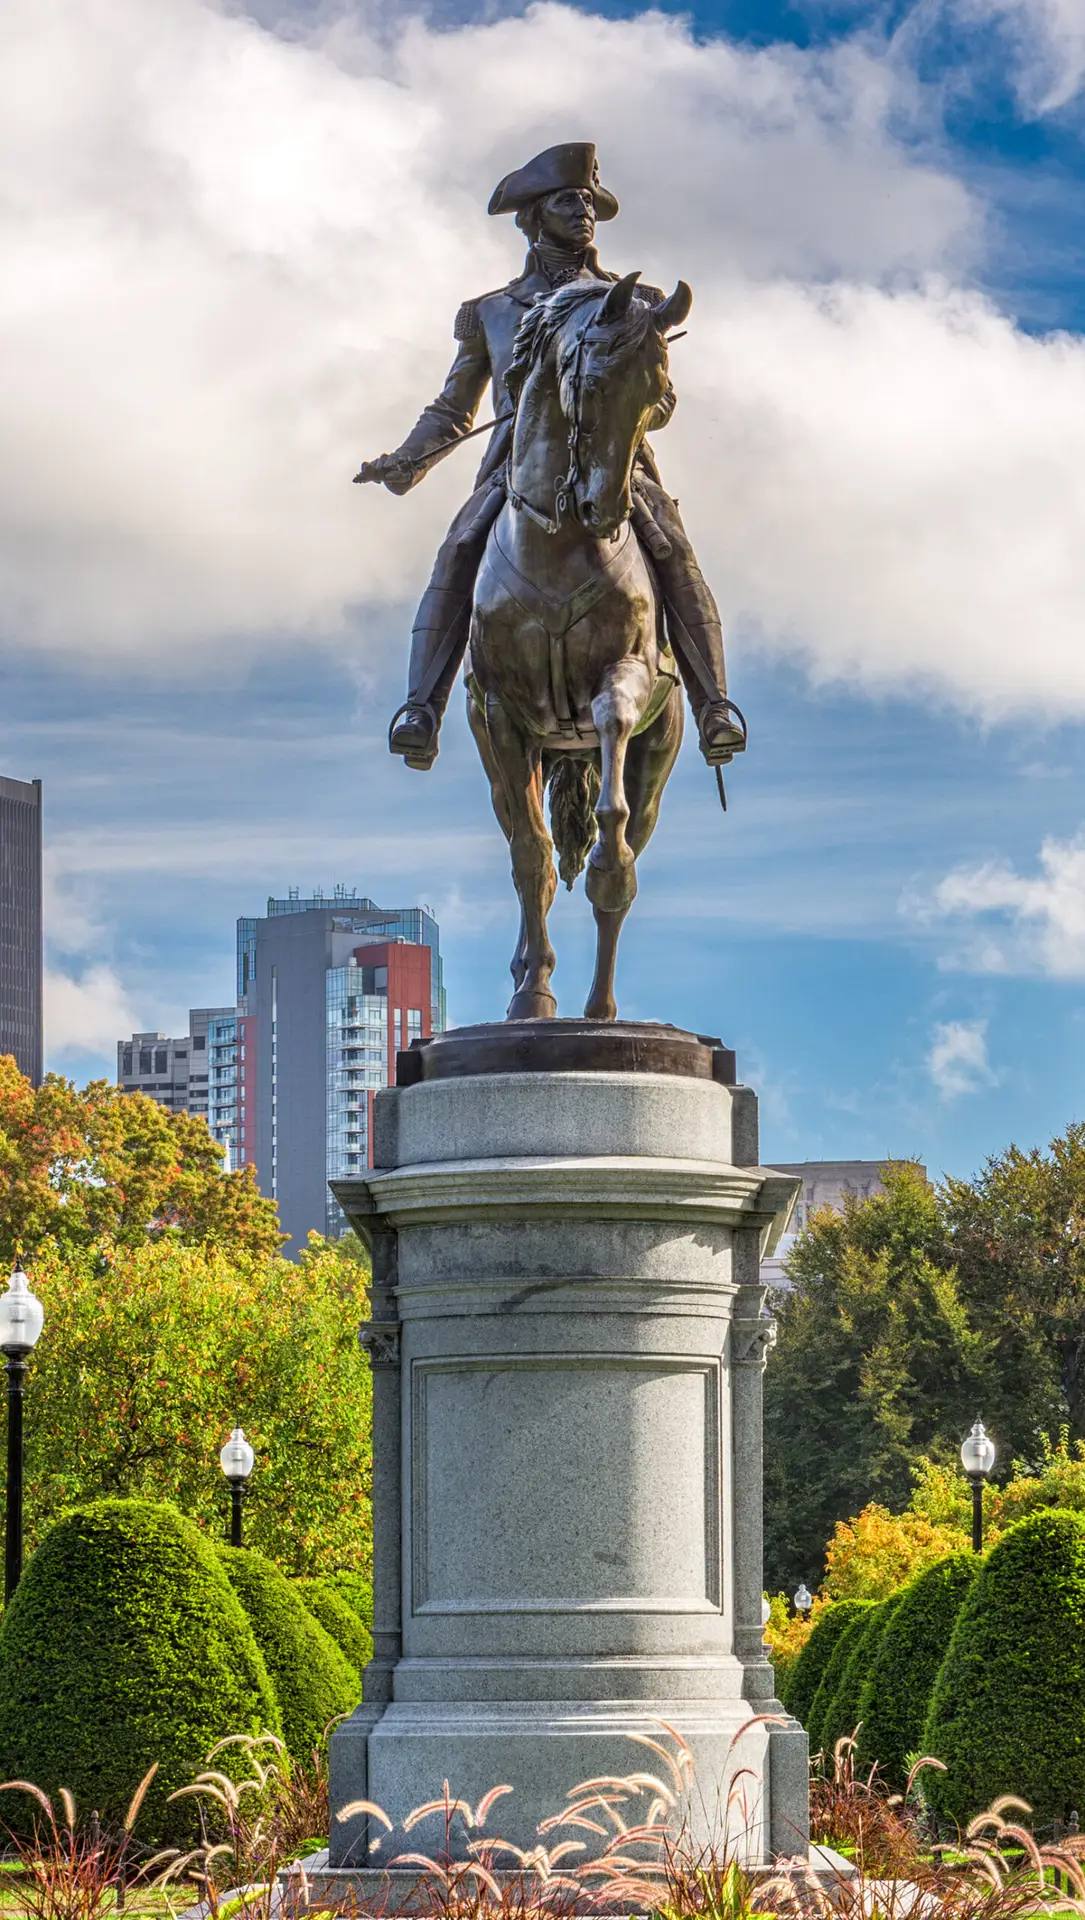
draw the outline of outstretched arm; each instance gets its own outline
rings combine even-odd
[[[459,342],[458,351],[440,394],[424,411],[401,445],[394,452],[362,465],[356,478],[360,481],[381,481],[396,495],[404,494],[424,477],[431,464],[413,464],[446,443],[454,443],[471,429],[492,372],[484,333],[479,326],[470,338]]]

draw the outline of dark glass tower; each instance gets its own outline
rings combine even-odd
[[[38,1086],[43,1077],[42,948],[42,792],[40,779],[27,783],[0,775],[0,1054],[13,1054],[18,1067]]]

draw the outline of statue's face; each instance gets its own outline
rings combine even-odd
[[[596,224],[594,203],[591,193],[586,190],[568,188],[560,190],[544,197],[540,205],[540,231],[542,237],[563,248],[575,251],[584,249],[592,243]]]

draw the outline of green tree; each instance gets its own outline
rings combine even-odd
[[[371,1405],[369,1368],[355,1335],[367,1313],[366,1271],[315,1239],[296,1264],[273,1254],[228,1257],[214,1245],[188,1247],[168,1238],[115,1248],[108,1261],[89,1249],[67,1253],[42,1248],[31,1275],[45,1309],[45,1329],[28,1373],[26,1510],[29,1544],[68,1506],[109,1494],[169,1500],[212,1534],[221,1538],[228,1501],[217,1455],[232,1425],[242,1424],[257,1454],[245,1510],[246,1540],[295,1575],[368,1570],[370,1561]]]
[[[819,1744],[827,1751],[832,1751],[840,1739],[853,1736],[861,1719],[860,1703],[865,1681],[900,1602],[900,1595],[894,1595],[871,1606],[855,1639],[849,1656],[841,1670],[835,1690],[822,1715],[818,1733]]]
[[[924,1773],[924,1793],[936,1811],[963,1825],[1002,1794],[1013,1793],[1029,1803],[1033,1823],[1040,1826],[1085,1805],[1085,1515],[1044,1508],[1013,1526],[989,1553],[959,1611],[947,1652],[934,1687],[921,1744],[926,1752],[945,1762],[946,1773]]]
[[[921,1573],[904,1591],[867,1670],[859,1701],[859,1716],[862,1723],[857,1745],[858,1760],[865,1768],[876,1763],[883,1778],[894,1791],[904,1792],[912,1759],[918,1754],[932,1690],[947,1650],[958,1615],[981,1563],[979,1555],[965,1551],[954,1553]]]
[[[81,1088],[52,1073],[37,1090],[18,1070],[11,1055],[0,1055],[0,1261],[9,1263],[18,1252],[29,1260],[46,1244],[73,1254],[101,1244],[140,1245],[150,1237],[169,1237],[188,1245],[215,1246],[235,1254],[263,1255],[282,1245],[275,1204],[259,1193],[252,1168],[225,1173],[222,1150],[212,1139],[203,1118],[171,1114],[145,1095],[125,1093],[104,1081]]]
[[[910,1162],[886,1168],[884,1194],[865,1201],[847,1200],[842,1215],[824,1209],[816,1213],[788,1259],[793,1290],[775,1300],[780,1335],[765,1380],[766,1502],[766,1578],[770,1588],[791,1585],[801,1577],[815,1587],[820,1579],[824,1548],[837,1520],[875,1500],[892,1509],[906,1505],[913,1466],[920,1457],[958,1444],[983,1397],[992,1343],[970,1316],[947,1251],[939,1195]]]
[[[119,1822],[137,1784],[153,1762],[158,1768],[136,1831],[136,1841],[185,1845],[198,1838],[196,1807],[190,1799],[167,1805],[169,1794],[190,1782],[215,1742],[233,1733],[281,1732],[279,1710],[267,1669],[246,1616],[211,1545],[172,1506],[143,1501],[107,1500],[76,1510],[55,1526],[31,1558],[0,1626],[0,1764],[4,1778],[26,1779],[52,1796],[68,1787],[84,1816],[96,1808],[107,1825]],[[6,1794],[0,1816],[6,1823],[34,1812]]]

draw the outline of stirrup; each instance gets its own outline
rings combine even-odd
[[[415,770],[425,771],[430,769],[438,755],[438,736],[440,728],[440,718],[430,702],[408,697],[394,713],[388,729],[388,746],[391,753],[401,755],[407,766]],[[394,735],[400,719],[407,713],[419,714],[427,720],[430,726],[431,744],[427,750],[408,750],[394,744]]]
[[[708,765],[717,768],[730,763],[734,756],[747,748],[748,730],[745,718],[737,704],[723,695],[706,705],[698,717],[698,727],[701,751]],[[706,722],[722,717],[729,725],[732,737],[729,741],[710,743],[706,738]]]

